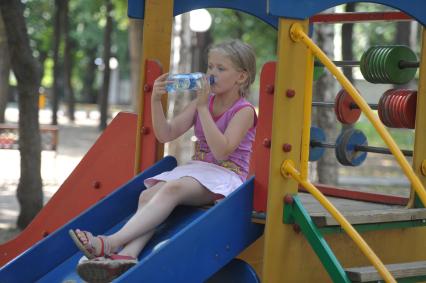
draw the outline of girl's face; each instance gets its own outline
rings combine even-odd
[[[208,56],[208,67],[207,74],[208,76],[213,75],[215,78],[215,83],[211,87],[212,92],[216,94],[239,93],[240,86],[247,78],[246,72],[237,69],[229,58],[223,53],[219,51],[211,51]]]

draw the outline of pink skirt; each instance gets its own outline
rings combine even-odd
[[[152,177],[145,180],[144,183],[147,188],[151,187],[161,181],[169,181],[176,180],[182,177],[191,177],[195,179],[205,187],[212,192],[226,197],[242,184],[240,177],[234,172],[218,165],[202,161],[192,160],[185,164],[178,166],[171,170]]]

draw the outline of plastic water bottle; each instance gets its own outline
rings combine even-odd
[[[207,75],[200,72],[195,73],[179,74],[172,75],[168,77],[168,81],[170,81],[166,86],[166,90],[170,93],[177,92],[181,92],[194,90],[198,90],[202,88],[202,81]],[[215,76],[209,76],[208,81],[211,85],[215,83]]]

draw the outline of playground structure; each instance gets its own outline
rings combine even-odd
[[[151,125],[150,96],[154,79],[163,72],[167,72],[170,60],[171,33],[173,16],[199,8],[233,8],[249,13],[277,28],[278,35],[277,62],[267,63],[262,69],[260,86],[259,119],[251,170],[255,174],[231,196],[212,208],[179,208],[164,225],[141,255],[139,263],[116,281],[125,282],[201,282],[210,278],[210,282],[225,282],[224,278],[237,278],[245,282],[302,282],[396,282],[414,282],[426,280],[425,208],[426,196],[426,132],[421,130],[426,127],[426,32],[423,27],[415,110],[415,144],[412,151],[413,164],[409,164],[383,125],[391,127],[413,128],[407,94],[388,93],[379,104],[379,118],[358,92],[308,36],[310,23],[383,20],[417,20],[422,26],[426,25],[426,3],[420,0],[402,1],[392,0],[370,1],[395,8],[401,11],[385,13],[317,14],[325,9],[352,1],[273,0],[227,1],[129,0],[129,16],[144,19],[144,32],[140,112],[138,116],[122,113],[110,125],[62,187],[33,222],[15,240],[0,246],[2,264],[8,262],[0,271],[1,282],[47,282],[79,279],[75,272],[75,266],[81,256],[66,235],[69,228],[89,229],[95,233],[110,233],[118,229],[135,210],[143,179],[176,166],[175,160],[169,157],[153,164],[163,158],[163,146],[155,140]],[[327,190],[308,182],[308,162],[316,152],[312,142],[322,135],[311,134],[312,89],[314,57],[335,76],[347,93],[345,101],[340,98],[334,106],[339,120],[349,122],[362,111],[383,139],[412,184],[412,192],[406,208],[368,203],[365,195],[354,193],[360,201],[326,198],[322,191],[338,196],[338,190]],[[362,141],[351,142],[346,136],[339,155],[348,165],[360,165],[349,153],[357,153]],[[382,68],[366,69],[369,80],[384,80],[388,77]],[[381,65],[385,50],[369,52]],[[396,204],[396,200],[375,195],[375,202]],[[356,115],[347,105],[353,102],[357,105]],[[395,115],[405,109],[405,116]],[[319,209],[313,198],[324,208]],[[131,180],[132,172],[139,174]],[[301,188],[311,194],[299,192]]]

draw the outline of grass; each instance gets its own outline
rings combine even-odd
[[[361,118],[356,124],[356,128],[360,130],[367,136],[368,144],[374,146],[384,147],[386,146],[383,140],[371,123],[362,115]],[[412,150],[414,145],[414,129],[399,129],[387,128],[387,129],[394,140],[401,149],[407,149]]]

